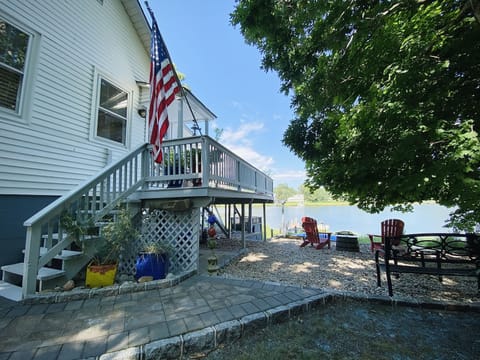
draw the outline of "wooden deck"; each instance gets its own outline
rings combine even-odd
[[[205,207],[214,204],[241,204],[241,214],[245,214],[245,204],[273,202],[273,179],[208,136],[197,136],[167,141],[163,142],[163,163],[157,164],[152,161],[150,145],[146,144],[140,146],[115,163],[106,168],[66,195],[58,199],[25,221],[26,231],[25,257],[23,269],[22,297],[26,298],[35,292],[36,281],[43,267],[69,247],[74,239],[70,236],[65,236],[66,232],[61,222],[66,212],[80,224],[97,224],[122,202],[141,202],[141,207],[154,207],[172,211]],[[88,248],[81,257],[65,270],[65,278],[72,278],[91,258],[93,249]]]

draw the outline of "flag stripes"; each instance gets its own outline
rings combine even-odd
[[[176,95],[180,89],[175,71],[168,55],[168,52],[164,43],[153,15],[151,12],[152,19],[151,50],[150,77],[150,88],[149,125],[149,141],[153,146],[153,157],[155,162],[161,163],[163,158],[161,145],[164,137],[168,130],[169,124],[167,107],[174,101]]]

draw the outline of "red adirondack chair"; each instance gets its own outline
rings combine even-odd
[[[299,247],[304,247],[309,244],[317,249],[322,249],[326,244],[330,250],[330,242],[331,232],[323,232],[319,233],[316,220],[312,218],[308,217],[302,217],[302,226],[306,234],[305,240]]]
[[[378,249],[383,249],[384,245],[385,237],[397,237],[403,235],[404,226],[404,222],[399,219],[388,219],[381,222],[381,235],[376,235],[370,234],[368,235],[370,240],[371,246],[371,251],[374,252]],[[380,242],[375,240],[380,239]]]

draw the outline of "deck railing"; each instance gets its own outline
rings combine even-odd
[[[273,181],[269,176],[245,161],[213,139],[207,136],[199,136],[187,138],[165,141],[163,147],[163,163],[152,165],[151,176],[147,177],[144,186],[149,189],[191,186],[200,186],[227,189],[242,192],[248,192],[273,196]]]
[[[162,194],[162,189],[183,186],[187,183],[192,186],[222,188],[262,195],[273,198],[273,182],[271,178],[243,160],[214,140],[206,136],[201,136],[165,141],[163,145],[163,164],[154,164],[150,155],[150,145],[143,144],[127,155],[69,193],[59,198],[24,222],[27,229],[24,272],[22,289],[24,299],[36,291],[36,279],[39,269],[47,264],[69,246],[75,239],[68,233],[62,220],[66,214],[80,225],[94,224],[98,222],[119,204],[138,189],[158,190],[158,198],[168,197],[168,193]],[[40,247],[44,247],[46,251],[40,252]]]

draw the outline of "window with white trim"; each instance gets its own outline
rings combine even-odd
[[[26,65],[27,53],[29,44],[30,36],[16,27],[4,20],[0,18],[0,107],[14,111],[18,113],[19,111],[21,95],[23,87]]]
[[[97,126],[96,135],[125,145],[126,143],[126,137],[128,105],[128,94],[110,83],[104,79],[101,79],[100,83],[99,102],[97,120]]]

